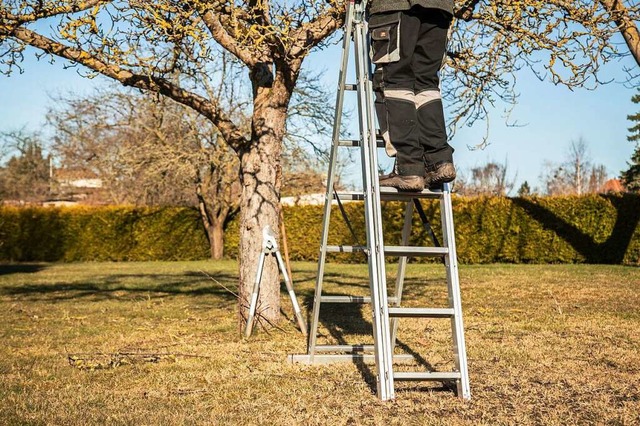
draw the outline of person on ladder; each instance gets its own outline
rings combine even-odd
[[[445,54],[448,32],[453,16],[453,0],[369,0],[369,29],[371,37],[372,61],[375,65],[373,84],[376,97],[376,112],[388,155],[395,157],[396,162],[392,173],[380,176],[379,185],[410,191],[420,191],[425,188],[434,188],[455,179],[456,173],[453,161],[453,148],[448,144],[438,76]]]

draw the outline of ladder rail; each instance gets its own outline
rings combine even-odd
[[[470,400],[471,396],[469,381],[462,312],[462,308],[456,249],[451,196],[451,183],[445,183],[441,203],[441,217],[444,243],[448,249],[448,254],[444,256],[446,269],[449,300],[449,306],[454,309],[454,314],[451,319],[453,345],[454,347],[454,359],[455,365],[461,376],[456,382],[458,396],[466,400]]]
[[[349,55],[351,40],[353,32],[354,10],[354,4],[351,0],[346,7],[346,13],[344,35],[336,101],[333,131],[326,190],[321,241],[313,304],[312,319],[309,330],[307,351],[312,363],[317,342],[317,333],[319,322],[319,315],[324,272],[327,254],[326,249],[328,238],[335,174],[343,112],[344,102],[344,90],[346,83],[347,69],[349,61]]]
[[[303,318],[301,310],[296,298],[292,283],[280,251],[278,249],[275,254],[279,267],[282,272],[285,285],[293,306],[295,316],[301,331],[305,336],[307,332],[307,327]]]
[[[382,237],[381,214],[377,173],[377,150],[373,116],[373,94],[371,78],[371,68],[368,56],[369,49],[364,7],[359,3],[358,17],[355,22],[354,41],[355,59],[358,90],[360,137],[362,141],[361,154],[361,165],[363,173],[363,188],[365,207],[365,221],[367,232],[367,246],[370,251],[368,260],[370,285],[372,296],[372,318],[374,334],[374,349],[378,376],[377,379],[378,395],[381,400],[393,399],[394,395],[391,342],[390,338],[385,269],[384,250]]]

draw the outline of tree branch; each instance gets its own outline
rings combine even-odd
[[[198,11],[198,15],[211,34],[211,35],[222,47],[230,52],[249,67],[255,66],[259,61],[255,54],[239,44],[235,38],[227,32],[222,23],[220,17],[221,13],[210,10],[205,11]]]
[[[118,81],[124,85],[154,92],[168,97],[195,110],[212,121],[233,149],[237,149],[247,141],[240,128],[228,117],[221,111],[216,102],[182,88],[168,80],[157,76],[137,74],[114,64],[109,64],[101,60],[89,52],[62,44],[23,27],[14,28],[8,25],[0,25],[0,36],[5,36],[17,39],[21,42],[53,55],[58,56],[83,65],[100,74]]]
[[[344,22],[344,12],[341,8],[335,7],[315,19],[302,25],[298,28],[291,31],[290,36],[292,42],[292,48],[289,53],[290,56],[296,58],[304,57],[310,49],[316,46],[339,28],[343,26]]]
[[[618,0],[599,0],[599,2],[607,11],[610,15],[612,19],[618,27],[628,47],[631,54],[634,58],[637,64],[640,66],[640,32],[634,21],[631,18],[628,10],[622,2]]]
[[[458,9],[454,11],[454,16],[459,19],[462,19],[468,22],[472,19],[473,13],[476,6],[481,0],[468,0],[463,6]]]
[[[256,22],[265,27],[271,26],[271,21],[269,13],[270,7],[270,2],[263,1],[257,0],[249,0],[248,3],[249,9],[253,14],[255,18]]]
[[[71,4],[47,8],[42,2],[39,7],[35,8],[33,12],[28,14],[21,14],[15,15],[0,9],[0,19],[11,21],[15,25],[19,25],[30,22],[33,22],[39,19],[48,18],[60,15],[76,13],[87,10],[99,5],[104,4],[112,3],[113,0],[84,0],[86,1],[74,2]]]

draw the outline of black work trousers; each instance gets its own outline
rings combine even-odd
[[[438,74],[443,60],[451,18],[449,14],[438,9],[428,9],[417,6],[411,10],[370,15],[369,28],[371,39],[372,61],[375,65],[374,80],[374,90],[376,94],[376,110],[381,132],[386,144],[387,155],[396,156],[397,172],[402,175],[424,175],[425,167],[443,162],[452,162],[453,148],[448,144]]]

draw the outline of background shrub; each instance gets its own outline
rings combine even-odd
[[[640,196],[631,194],[532,198],[479,197],[475,198],[454,197],[454,214],[459,262],[464,263],[599,263],[640,265]],[[125,261],[206,259],[210,253],[197,210],[188,208],[81,207],[65,208],[28,208],[0,207],[0,261]],[[283,209],[291,260],[316,260],[318,256],[323,206],[296,206]],[[353,236],[335,205],[332,210],[329,244],[366,244],[363,204],[354,202],[343,205],[355,232]],[[405,203],[391,202],[382,206],[386,245],[399,244],[404,214]],[[236,258],[238,253],[239,224],[236,218],[228,226],[225,236],[225,252],[227,257]],[[423,201],[423,206],[437,237],[441,241],[439,205],[437,201]],[[411,245],[430,245],[430,237],[414,212]],[[332,254],[333,259],[345,262],[363,262],[364,254]]]
[[[0,212],[0,259],[11,261],[111,261],[182,260],[207,258],[208,253],[207,242],[197,211],[187,208],[84,207],[56,208],[31,207],[27,208],[1,207]]]

